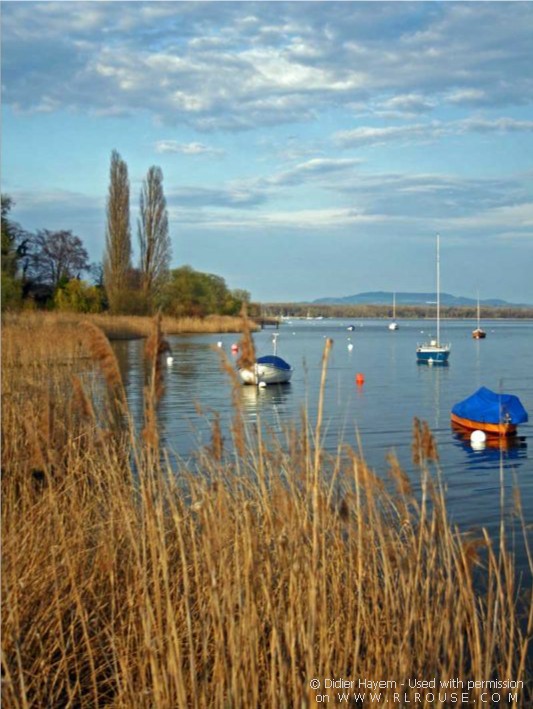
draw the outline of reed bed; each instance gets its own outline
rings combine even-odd
[[[495,546],[484,532],[476,539],[465,537],[450,525],[438,472],[438,452],[427,426],[415,420],[412,452],[420,467],[421,495],[413,494],[410,480],[392,455],[381,478],[347,445],[330,455],[322,448],[322,406],[315,422],[305,414],[281,435],[245,427],[237,409],[231,439],[224,442],[215,416],[212,445],[198,451],[195,469],[169,460],[158,440],[156,410],[164,385],[159,358],[165,348],[158,322],[147,345],[144,434],[137,437],[127,408],[111,346],[95,328],[90,334],[87,359],[58,366],[52,357],[31,373],[15,364],[12,328],[4,330],[4,384],[9,390],[2,403],[2,472],[3,595],[2,628],[3,705],[7,707],[248,707],[304,707],[317,705],[317,691],[308,684],[315,678],[385,681],[430,680],[509,680],[526,682],[513,706],[531,705],[526,646],[533,627],[529,589],[518,589],[511,556],[503,540]],[[108,391],[103,399],[87,375],[98,368]],[[415,701],[415,688],[400,689],[405,702]],[[424,698],[416,706],[457,706]],[[481,706],[481,688],[470,691],[470,701]],[[326,383],[327,343],[322,388]]]
[[[47,332],[73,333],[83,329],[87,322],[91,322],[99,327],[110,340],[123,339],[148,338],[152,329],[152,318],[141,316],[126,316],[103,314],[82,314],[59,312],[33,311],[23,311],[19,313],[9,313],[2,316],[3,328],[13,328],[14,333],[12,339],[19,338],[27,343],[28,331],[33,331],[44,337]],[[185,317],[179,318],[162,317],[162,330],[167,334],[232,333],[240,333],[242,322],[241,317],[211,315],[204,318]],[[255,323],[251,321],[250,326],[252,330],[259,329]]]

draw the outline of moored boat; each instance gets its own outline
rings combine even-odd
[[[277,355],[277,343],[278,333],[273,335],[273,341],[274,351],[272,355],[267,355],[257,358],[254,364],[249,367],[241,367],[239,370],[239,375],[243,383],[260,386],[272,384],[280,384],[289,382],[293,372],[293,369],[289,363]]]
[[[436,283],[437,285],[437,334],[436,338],[432,339],[427,343],[417,345],[416,351],[417,363],[430,364],[436,364],[443,365],[447,364],[450,353],[450,344],[441,344],[440,339],[440,237],[437,233]]]
[[[451,420],[453,424],[467,430],[480,430],[489,435],[507,436],[516,434],[518,425],[528,421],[528,415],[518,397],[510,394],[497,393],[485,387],[482,387],[466,399],[454,405],[451,412]]]
[[[486,333],[480,326],[480,306],[479,295],[478,293],[477,304],[477,327],[473,331],[471,336],[475,339],[483,339],[486,337]]]
[[[252,367],[240,369],[239,374],[244,384],[260,385],[263,384],[276,384],[285,383],[289,381],[292,375],[293,369],[285,360],[275,355],[268,355],[258,358]]]

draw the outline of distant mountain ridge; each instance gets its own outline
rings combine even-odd
[[[367,292],[341,297],[327,297],[314,300],[311,304],[337,305],[356,304],[375,305],[392,304],[394,294],[392,292],[377,291],[373,292]],[[438,295],[434,292],[424,293],[408,292],[396,292],[395,297],[397,305],[423,305],[435,303]],[[468,306],[477,305],[477,299],[461,296],[457,296],[447,293],[441,293],[440,300],[442,306]],[[524,307],[525,304],[514,304],[501,299],[485,299],[480,301],[480,305],[495,307]]]

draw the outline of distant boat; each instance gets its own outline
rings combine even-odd
[[[416,353],[417,363],[434,364],[447,364],[450,352],[450,344],[443,345],[440,341],[440,235],[437,233],[436,279],[437,285],[437,335],[435,339],[431,339],[428,343],[417,345]]]
[[[353,325],[349,325],[346,329],[349,331],[353,331],[355,330],[355,326]]]
[[[451,412],[451,420],[453,424],[467,430],[480,430],[489,435],[507,436],[516,434],[518,424],[528,422],[528,415],[517,396],[508,394],[499,394],[485,387],[482,387],[466,399],[454,405]]]
[[[483,339],[486,337],[486,333],[480,326],[480,307],[479,294],[478,292],[477,303],[477,325],[476,329],[472,333],[472,337],[475,339]]]
[[[399,327],[397,322],[396,321],[396,301],[395,292],[393,295],[393,313],[392,318],[393,318],[392,322],[389,323],[388,328],[390,331],[398,330]]]
[[[268,355],[257,358],[252,367],[240,368],[239,373],[241,379],[244,384],[250,384],[260,386],[285,383],[289,382],[293,372],[293,368],[283,359],[277,355],[277,343],[278,333],[273,334],[273,347],[274,351],[272,355]]]

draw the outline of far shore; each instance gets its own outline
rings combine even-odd
[[[76,329],[84,327],[84,323],[91,322],[98,326],[110,340],[121,340],[140,339],[148,337],[153,329],[153,316],[114,315],[107,313],[94,314],[35,310],[24,310],[17,312],[3,313],[1,325],[24,329],[38,329],[42,327],[58,327],[62,329]],[[248,318],[252,329],[257,331],[263,327],[278,327],[291,320],[342,319],[348,320],[383,319],[390,319],[391,314],[385,306],[326,306],[305,309],[297,303],[294,307],[288,306],[279,309],[269,308],[263,315]],[[216,334],[233,333],[237,334],[242,332],[242,317],[211,315],[202,318],[198,317],[173,318],[166,316],[162,316],[162,331],[165,335],[186,334]],[[483,320],[518,320],[533,319],[533,309],[525,309],[493,308],[484,313]],[[434,308],[404,307],[396,311],[396,320],[435,319]],[[469,308],[442,308],[441,320],[475,320],[476,314]]]

